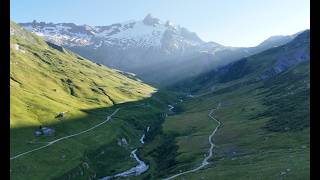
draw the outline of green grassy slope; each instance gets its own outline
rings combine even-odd
[[[181,115],[174,116],[169,118],[163,126],[170,134],[178,122],[180,131],[186,131],[194,126],[199,129],[190,134],[177,136],[176,141],[179,146],[178,153],[182,154],[175,158],[178,162],[175,171],[189,169],[200,163],[209,146],[207,142],[207,137],[210,131],[206,128],[201,128],[203,123],[208,121],[207,113],[210,108],[215,107],[218,102],[222,103],[221,109],[216,112],[216,117],[224,124],[214,138],[216,144],[214,157],[211,165],[197,173],[185,175],[189,179],[276,179],[309,179],[310,175],[310,148],[309,109],[309,90],[308,86],[309,80],[309,63],[299,65],[278,77],[269,81],[281,83],[284,87],[274,84],[280,92],[275,90],[273,86],[269,86],[267,82],[263,83],[258,83],[214,96],[209,94],[198,99],[192,100],[184,104],[185,113],[186,115],[192,112],[197,112],[198,116],[190,120]],[[292,91],[287,91],[285,84],[290,84]],[[192,154],[184,157],[182,155],[187,153]],[[209,124],[215,126],[214,121]],[[189,159],[193,155],[196,159]],[[296,81],[297,77],[301,80]]]
[[[143,83],[125,76],[115,70],[110,69],[104,66],[100,66],[73,53],[61,47],[50,46],[40,38],[32,34],[27,32],[11,21],[11,28],[15,33],[11,35],[10,44],[10,71],[11,107],[10,122],[11,128],[34,125],[49,124],[59,112],[67,111],[71,115],[80,109],[86,109],[110,106],[116,103],[141,99],[150,95],[155,89]]]
[[[138,155],[140,156],[141,146],[139,139],[149,125],[150,130],[145,139],[147,143],[157,135],[161,125],[164,122],[163,113],[167,111],[167,104],[175,100],[177,95],[161,91],[148,98],[142,100],[120,104],[104,108],[98,108],[83,110],[85,116],[78,118],[66,118],[65,122],[52,125],[58,132],[55,137],[47,137],[37,138],[31,135],[37,127],[32,127],[16,128],[11,130],[12,135],[23,133],[26,137],[23,141],[19,141],[12,149],[13,154],[25,151],[42,146],[40,142],[44,142],[78,132],[101,122],[106,119],[106,116],[110,114],[119,107],[120,109],[110,122],[94,130],[76,137],[59,142],[49,147],[18,158],[11,161],[11,179],[18,179],[95,179],[115,174],[126,170],[136,165],[136,163],[130,156],[130,151],[139,147]],[[124,137],[128,144],[118,145]]]
[[[207,73],[177,85],[174,90],[192,91],[194,98],[183,97],[183,102],[178,101],[183,93],[160,90],[152,96],[148,97],[154,89],[118,72],[90,62],[64,49],[47,44],[39,38],[24,31],[16,30],[28,39],[11,36],[11,91],[17,94],[12,95],[11,120],[17,117],[21,120],[11,124],[11,156],[41,146],[41,142],[45,142],[78,132],[101,122],[117,108],[122,108],[107,124],[80,136],[62,141],[49,147],[11,161],[11,179],[96,179],[124,171],[137,164],[129,155],[131,150],[138,148],[138,156],[150,166],[147,172],[139,176],[127,179],[161,179],[180,172],[194,168],[200,164],[209,147],[208,137],[217,124],[207,115],[221,101],[221,108],[214,114],[223,124],[214,137],[214,156],[206,168],[197,172],[182,176],[177,179],[263,179],[309,179],[309,145],[309,61],[293,65],[277,75],[269,72],[284,51],[287,58],[295,55],[307,43],[295,43],[271,49],[232,64],[226,69]],[[58,133],[53,137],[34,137],[33,132],[40,124],[54,127]],[[139,139],[149,125],[151,130],[146,134],[145,145],[141,146]],[[66,116],[62,121],[54,118],[60,111],[68,111]],[[174,113],[168,111],[168,104],[179,102],[175,107]],[[133,102],[112,105],[129,99]],[[259,79],[267,72],[270,77],[265,79]],[[128,145],[120,143],[123,138],[127,141]],[[19,44],[20,50],[13,44]],[[18,75],[22,73],[12,74],[21,71],[24,75]],[[37,76],[30,76],[32,71]],[[166,118],[165,113],[170,114]]]
[[[200,129],[186,135],[180,135],[175,138],[179,146],[178,153],[182,154],[176,158],[178,162],[175,168],[175,172],[192,168],[200,163],[208,148],[207,137],[210,132],[209,128],[201,128],[203,123],[209,122],[207,115],[209,109],[216,106],[217,102],[222,102],[222,106],[220,110],[216,112],[216,117],[224,124],[214,138],[216,146],[214,150],[215,154],[211,162],[212,164],[205,169],[193,174],[185,175],[189,179],[197,179],[201,178],[208,179],[284,179],[309,179],[310,158],[309,155],[309,128],[306,127],[298,131],[285,130],[285,127],[281,128],[285,131],[271,131],[265,128],[275,116],[256,116],[270,110],[270,107],[264,104],[265,94],[254,93],[256,90],[260,91],[259,86],[250,86],[252,87],[243,88],[217,96],[206,96],[204,100],[197,101],[193,100],[185,104],[186,113],[191,112],[197,112],[198,116],[190,120],[180,115],[168,119],[164,127],[169,134],[174,128],[173,124],[179,123],[180,127],[180,131],[187,131],[192,127]],[[290,116],[282,119],[283,122],[290,121],[291,120]],[[304,124],[304,119],[299,122],[293,124]],[[215,126],[214,122],[212,122],[206,126]],[[189,156],[182,156],[187,153]],[[193,155],[195,159],[190,159]],[[194,124],[192,121],[198,121]]]
[[[285,49],[287,58],[292,58],[297,52],[304,48],[308,51],[308,44],[297,41],[285,46],[274,48],[230,65],[227,72],[213,72],[211,77],[207,74],[178,85],[176,89],[191,90],[194,97],[182,102],[179,106],[179,113],[169,116],[161,127],[162,134],[148,144],[143,150],[143,155],[154,165],[153,169],[138,179],[161,179],[196,167],[200,165],[209,148],[208,137],[217,123],[208,117],[209,110],[216,107],[221,101],[221,108],[215,112],[215,117],[223,123],[214,138],[214,156],[211,160],[211,164],[202,170],[181,176],[176,179],[260,179],[310,179],[310,145],[309,90],[310,69],[309,60],[292,65],[280,73],[271,75],[265,79],[258,78],[276,64],[276,60]],[[159,152],[166,153],[166,156],[160,156]],[[166,142],[162,137],[168,137]],[[158,151],[165,148],[165,152]],[[165,160],[160,163],[161,158]]]
[[[28,32],[13,22],[10,22],[10,110],[10,151],[11,157],[18,154],[45,145],[40,142],[47,142],[68,135],[80,132],[101,122],[114,111],[118,104],[126,105],[130,101],[139,103],[149,99],[156,89],[125,73],[96,64],[73,53],[61,47],[46,42],[41,38]],[[124,109],[109,123],[82,135],[55,144],[49,147],[18,158],[11,161],[11,179],[45,179],[60,178],[71,174],[78,180],[79,177],[72,174],[73,170],[83,163],[84,157],[89,159],[90,168],[84,179],[93,174],[103,176],[132,166],[136,163],[129,157],[130,149],[136,145],[142,130],[134,126],[132,122],[127,122],[120,117],[126,115]],[[55,136],[43,137],[35,137],[34,132],[40,125],[52,127],[56,130]],[[107,147],[108,156],[102,157],[106,164],[101,166],[95,159],[91,164],[91,158],[95,157],[95,152]],[[118,138],[126,137],[129,145],[124,148],[117,145]],[[61,112],[66,112],[65,118],[54,118]],[[137,121],[144,126],[148,121],[146,112],[144,121]],[[155,115],[157,110],[151,110],[149,114]],[[157,118],[151,118],[150,123],[157,120]],[[138,109],[143,112],[144,108]]]

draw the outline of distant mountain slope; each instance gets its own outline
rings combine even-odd
[[[229,47],[213,42],[206,42],[199,38],[196,33],[191,32],[186,28],[176,25],[169,21],[164,22],[157,18],[153,17],[149,14],[143,20],[118,23],[106,26],[99,26],[77,25],[70,23],[60,23],[56,24],[43,22],[19,23],[24,27],[30,31],[42,36],[49,41],[67,48],[95,62],[107,65],[107,66],[130,72],[135,73],[145,80],[154,84],[167,85],[200,73],[210,70],[218,65],[224,65],[234,60],[254,54],[275,46],[279,46],[291,40],[291,36],[281,36],[267,40],[267,41],[255,47],[244,48],[238,47]]]
[[[194,77],[176,84],[176,86],[180,88],[184,87],[191,88],[190,91],[210,91],[215,88],[211,86],[217,86],[220,84],[224,84],[228,83],[230,84],[253,83],[268,79],[275,76],[300,63],[305,62],[310,60],[310,33],[308,29],[300,34],[291,41],[284,45],[278,47],[272,48],[257,54],[244,58],[238,60],[227,65],[208,72]]]
[[[144,151],[145,156],[153,154],[151,162],[160,162],[153,166],[158,168],[147,176],[156,179],[164,179],[185,172],[189,172],[176,178],[195,180],[202,179],[238,179],[242,180],[253,179],[310,179],[310,36],[310,31],[308,30],[301,33],[291,41],[283,46],[275,47],[255,55],[240,59],[225,66],[193,78],[176,85],[175,90],[183,90],[189,98],[185,98],[182,103],[175,104],[176,113],[168,117],[162,126],[164,135],[171,138],[165,143],[155,141],[149,144]],[[208,138],[219,124],[208,117],[208,113],[215,109],[213,116],[222,123],[212,139],[214,143],[213,152],[213,157],[208,160],[209,164],[204,168],[195,172],[191,170],[200,166],[208,155],[209,147]],[[168,153],[160,158],[157,152],[163,149]]]
[[[86,109],[110,106],[117,103],[128,101],[132,101],[148,97],[151,93],[156,92],[154,88],[142,82],[132,75],[97,64],[71,52],[63,47],[47,42],[33,34],[32,34],[13,22],[10,22],[10,96],[11,103],[10,120],[10,126],[13,128],[24,126],[50,124],[51,120],[60,112],[67,112],[72,114],[81,109]]]
[[[152,157],[154,161],[158,160],[158,169],[150,173],[149,177],[160,177],[152,179],[164,179],[183,172],[189,171],[200,166],[204,158],[208,156],[209,143],[208,138],[218,124],[207,117],[210,110],[221,103],[221,107],[214,112],[214,117],[220,121],[221,125],[212,139],[214,143],[213,156],[206,167],[196,172],[191,172],[175,179],[186,178],[191,180],[206,179],[257,179],[271,179],[309,179],[310,175],[310,65],[308,60],[290,67],[286,70],[267,79],[256,81],[250,81],[245,75],[241,78],[218,84],[213,84],[211,91],[206,88],[192,93],[188,99],[177,105],[178,113],[168,117],[162,126],[164,133],[171,140],[165,144],[156,141],[144,149],[146,156],[153,153],[165,149],[166,155],[160,159],[157,154]],[[211,87],[202,82],[204,87]],[[195,87],[200,82],[194,82]]]

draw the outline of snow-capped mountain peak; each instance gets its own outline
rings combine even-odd
[[[110,67],[135,73],[140,76],[151,82],[159,81],[159,77],[164,81],[178,81],[175,78],[177,74],[187,72],[191,75],[207,70],[210,66],[224,65],[242,57],[246,57],[274,46],[278,46],[287,42],[291,38],[284,38],[280,37],[272,38],[256,47],[250,48],[240,48],[224,46],[214,42],[205,42],[200,39],[196,33],[192,32],[185,28],[168,21],[163,21],[149,14],[140,20],[132,20],[104,26],[77,25],[73,23],[47,23],[43,22],[19,23],[24,27],[30,31],[42,36],[48,41],[65,47],[87,58]],[[171,72],[165,71],[169,67],[174,67]],[[17,32],[11,31],[11,34]]]
[[[100,26],[78,25],[71,23],[56,23],[58,24],[39,22],[34,21],[31,23],[19,23],[24,27],[30,31],[35,33],[56,44],[72,47],[77,46],[94,46],[94,48],[98,48],[102,46],[112,46],[121,47],[122,49],[133,48],[150,48],[157,49],[166,48],[167,45],[173,46],[177,49],[185,48],[202,43],[202,40],[194,33],[188,31],[187,29],[176,26],[170,21],[163,22],[149,14],[142,20],[137,22],[133,20],[121,23],[118,23],[106,26]]]

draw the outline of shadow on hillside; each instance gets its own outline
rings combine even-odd
[[[83,115],[76,117],[70,113],[65,113],[65,116],[61,118],[55,118],[51,119],[48,124],[43,123],[41,127],[46,127],[53,128],[55,131],[54,135],[46,136],[42,135],[38,137],[35,136],[35,131],[39,130],[39,126],[31,126],[15,128],[10,128],[10,146],[12,155],[31,149],[40,145],[33,142],[46,142],[65,136],[80,132],[92,127],[102,122],[118,108],[125,109],[129,109],[135,107],[143,106],[144,103],[150,101],[150,97],[138,101],[128,102],[114,105],[110,107],[104,107],[89,109],[81,109],[80,111]],[[118,117],[121,112],[120,110],[118,113],[113,116],[113,119]],[[24,148],[20,147],[24,146]]]
[[[67,136],[78,133],[93,127],[98,124],[105,121],[109,115],[113,113],[116,109],[120,108],[117,114],[114,115],[111,120],[95,129],[77,136],[77,141],[69,141],[70,145],[76,145],[72,148],[80,147],[84,152],[75,149],[63,147],[63,142],[67,142],[67,139],[57,142],[54,149],[58,148],[57,154],[48,155],[51,151],[44,149],[25,155],[25,157],[20,157],[11,161],[11,167],[15,173],[10,174],[15,177],[18,176],[32,177],[37,176],[42,176],[41,170],[45,174],[52,172],[58,171],[59,167],[54,170],[49,170],[44,167],[38,170],[34,167],[44,163],[48,167],[53,168],[61,161],[56,157],[66,153],[77,154],[81,153],[81,161],[90,163],[90,168],[86,172],[93,171],[89,174],[95,172],[103,173],[99,175],[113,174],[115,172],[119,172],[134,165],[129,163],[132,160],[129,155],[131,151],[129,147],[133,148],[137,148],[140,144],[139,140],[143,132],[150,126],[150,132],[146,135],[146,140],[151,140],[153,136],[158,133],[157,129],[161,129],[160,127],[163,120],[163,115],[167,108],[167,104],[170,98],[163,94],[154,94],[154,96],[137,101],[122,103],[109,107],[105,107],[90,109],[84,109],[80,110],[86,115],[79,117],[73,117],[67,113],[63,119],[58,120],[58,118],[54,119],[55,123],[41,126],[55,129],[56,133],[52,136],[44,136],[36,137],[34,133],[39,127],[33,126],[10,129],[10,143],[11,151],[10,158],[19,154],[43,146],[40,142],[49,142]],[[77,175],[82,167],[82,163],[71,170],[65,172],[64,177],[75,173]],[[124,137],[128,144],[125,148],[118,146],[119,140]],[[37,163],[29,164],[30,157]],[[99,132],[94,134],[89,133],[96,130]],[[95,160],[97,155],[100,160]],[[102,151],[107,153],[100,155]],[[114,159],[121,157],[124,159]]]

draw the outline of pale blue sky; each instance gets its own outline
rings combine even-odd
[[[33,20],[49,22],[72,22],[76,24],[101,25],[108,25],[114,23],[130,20],[138,20],[142,19],[149,13],[158,18],[164,21],[169,20],[184,27],[196,33],[205,41],[212,41],[231,46],[254,46],[258,44],[263,40],[273,35],[283,35],[292,34],[305,29],[309,29],[310,23],[310,4],[309,0],[54,0],[50,1],[46,0],[10,0],[11,5],[10,10],[10,14],[11,20],[18,22],[29,22]]]

